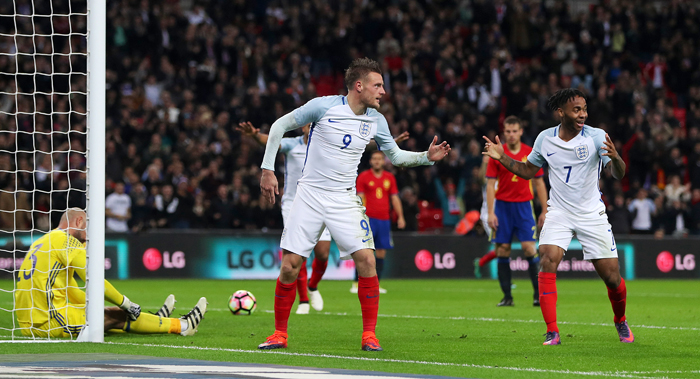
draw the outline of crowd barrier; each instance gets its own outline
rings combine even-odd
[[[219,232],[198,230],[170,230],[133,234],[107,234],[105,241],[105,277],[115,279],[142,278],[271,279],[277,279],[281,257],[280,232]],[[462,236],[407,233],[393,233],[395,248],[389,251],[385,261],[384,278],[475,278],[473,261],[494,248],[485,238]],[[645,236],[617,236],[616,243],[622,275],[628,280],[639,278],[700,278],[700,270],[696,265],[700,238],[658,240]],[[31,236],[17,235],[13,238],[0,236],[0,278],[11,278],[12,265],[18,268],[32,240]],[[558,278],[597,278],[593,265],[584,259],[580,243],[574,238],[559,267]],[[328,266],[324,279],[337,280],[350,280],[354,274],[353,260],[341,260],[335,243],[333,242]],[[511,267],[515,278],[527,278],[528,263],[524,258],[519,243],[512,243]],[[480,269],[484,277],[497,278],[496,261]],[[311,268],[311,259],[305,263]]]

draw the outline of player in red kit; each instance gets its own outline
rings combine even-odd
[[[381,278],[387,249],[393,248],[393,241],[391,235],[390,204],[398,215],[397,225],[399,229],[403,229],[405,225],[402,206],[398,193],[395,176],[384,170],[384,154],[380,151],[374,151],[371,157],[370,162],[371,169],[363,172],[358,175],[356,186],[358,196],[362,197],[369,220],[369,225],[372,231],[375,243],[376,253],[376,268],[378,279]],[[355,280],[351,288],[351,293],[358,293],[358,277],[356,271]],[[380,287],[380,293],[386,293],[386,290]]]
[[[523,179],[513,174],[500,163],[494,159],[490,159],[486,170],[487,188],[488,225],[494,231],[492,240],[496,245],[496,255],[498,259],[498,277],[504,296],[497,306],[512,306],[510,257],[512,236],[517,236],[529,265],[528,270],[534,291],[533,306],[539,306],[538,273],[538,267],[539,261],[535,244],[537,229],[532,201],[534,199],[532,185],[536,188],[539,200],[542,205],[542,210],[538,225],[543,225],[547,208],[547,193],[543,178],[543,169],[539,170],[532,181]],[[504,147],[505,154],[516,161],[525,162],[532,148],[520,142],[523,131],[520,120],[514,116],[510,116],[505,119],[503,132],[506,140]]]

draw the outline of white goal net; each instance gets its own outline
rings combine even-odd
[[[92,95],[97,91],[104,100],[104,69],[93,72],[92,68],[95,63],[104,65],[104,46],[96,52],[102,56],[95,60],[89,37],[95,25],[89,12],[92,5],[86,0],[0,0],[0,341],[42,340],[55,338],[60,330],[76,332],[82,329],[69,324],[69,307],[84,312],[99,306],[101,320],[95,320],[88,311],[88,324],[99,321],[100,330],[102,326],[102,296],[91,297],[90,293],[104,291],[68,277],[68,267],[62,267],[56,257],[67,252],[31,244],[58,226],[61,216],[71,207],[88,210],[88,283],[94,280],[103,284],[103,250],[92,248],[93,244],[103,244],[104,216],[104,165],[99,166],[99,157],[105,151],[94,146],[104,146],[104,114],[94,114]],[[69,299],[70,286],[88,291],[87,300]],[[101,91],[90,84],[96,80],[102,82]],[[102,24],[98,37],[105,37]],[[98,155],[97,165],[91,155]],[[32,264],[22,266],[25,259]],[[96,263],[100,270],[91,269]],[[67,333],[74,338],[78,333]]]

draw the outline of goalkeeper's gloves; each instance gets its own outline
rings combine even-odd
[[[122,297],[124,298],[122,303],[119,307],[127,313],[129,317],[132,321],[136,321],[139,316],[141,312],[141,306],[131,301],[125,296]]]

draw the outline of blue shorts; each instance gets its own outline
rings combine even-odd
[[[510,244],[515,235],[520,242],[535,241],[537,230],[532,201],[518,202],[508,202],[499,200],[495,200],[495,211],[498,221],[498,227],[495,233],[495,239],[491,242],[499,243]]]
[[[391,236],[391,224],[390,220],[383,220],[375,219],[370,217],[369,220],[371,230],[372,230],[375,247],[375,249],[393,249],[394,245]]]

